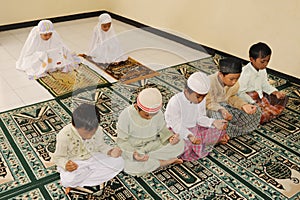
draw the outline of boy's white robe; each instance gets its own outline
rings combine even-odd
[[[107,152],[114,147],[112,147],[106,144],[103,138],[103,134],[102,129],[99,128],[95,134],[91,139],[87,140],[83,140],[76,129],[70,124],[66,126],[58,133],[55,153],[53,155],[53,161],[56,163],[58,172],[60,173],[61,180],[61,184],[65,187],[74,187],[93,186],[98,185],[104,182],[109,180],[118,174],[122,170],[124,166],[124,162],[121,157],[115,158],[108,156]],[[66,171],[65,166],[69,159],[79,165],[78,169],[72,172]]]

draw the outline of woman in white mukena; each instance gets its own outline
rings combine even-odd
[[[74,53],[72,53],[64,43],[58,33],[54,29],[53,23],[48,20],[41,20],[31,31],[23,47],[19,58],[16,63],[16,69],[21,70],[26,72],[30,79],[36,79],[47,75],[47,72],[52,72],[57,70],[61,70],[63,72],[68,72],[78,67],[78,65],[81,61],[79,57]]]
[[[119,62],[127,60],[128,56],[126,56],[120,46],[120,44],[116,36],[112,23],[112,19],[110,15],[106,13],[104,13],[99,16],[99,20],[98,24],[94,27],[93,34],[91,42],[88,53],[88,56],[91,56],[94,62],[107,64]]]

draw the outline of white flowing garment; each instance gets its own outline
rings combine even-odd
[[[39,24],[32,29],[23,47],[19,58],[16,63],[16,69],[20,70],[25,71],[30,78],[39,78],[45,75],[46,72],[56,71],[54,70],[60,69],[64,72],[68,72],[77,67],[80,62],[80,58],[70,51],[67,46],[63,43],[61,38],[57,32],[53,29],[53,25],[51,21],[47,20],[41,20]],[[47,40],[43,40],[40,35],[46,33],[52,33],[52,37]]]
[[[116,36],[112,23],[108,31],[106,31],[106,32],[101,29],[101,25],[104,24],[111,23],[111,16],[106,13],[99,15],[99,20],[98,24],[94,27],[93,34],[89,50],[88,55],[91,56],[94,61],[100,63],[107,63],[118,62],[127,60],[128,56],[125,55]]]

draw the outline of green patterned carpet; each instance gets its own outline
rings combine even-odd
[[[100,126],[104,128],[106,142],[112,144],[117,136],[115,130],[118,115],[122,110],[133,102],[138,92],[145,87],[156,87],[163,93],[164,109],[171,96],[182,90],[187,77],[192,73],[200,70],[210,74],[218,70],[211,57],[161,70],[159,76],[127,85],[116,83],[108,87],[89,89],[65,98],[59,98],[0,113],[0,199],[101,199],[232,199],[300,199],[300,141],[300,98],[294,91],[300,91],[300,86],[275,75],[268,76],[277,88],[285,91],[290,97],[286,110],[279,118],[262,126],[252,134],[239,137],[232,140],[226,145],[216,146],[211,154],[203,159],[178,165],[173,165],[159,169],[140,178],[130,176],[123,172],[111,180],[107,182],[101,191],[98,187],[90,188],[90,193],[73,189],[67,196],[59,182],[59,175],[55,170],[55,166],[51,160],[51,156],[55,149],[55,136],[60,129],[71,121],[71,111],[82,102],[95,102],[100,109],[102,120]]]

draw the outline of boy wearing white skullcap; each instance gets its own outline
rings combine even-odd
[[[136,103],[124,109],[119,116],[117,127],[118,136],[117,141],[118,146],[122,149],[122,156],[125,161],[124,171],[131,175],[140,176],[153,171],[160,167],[175,163],[182,163],[183,161],[177,158],[184,151],[184,142],[178,138],[180,137],[167,129],[163,114],[161,110],[162,104],[162,96],[158,89],[154,88],[146,88],[139,93]]]
[[[211,87],[206,99],[207,112],[208,116],[213,118],[220,119],[224,119],[228,121],[228,125],[226,131],[230,138],[236,137],[242,135],[247,134],[255,130],[259,124],[260,119],[261,115],[261,109],[254,104],[250,104],[245,101],[237,95],[239,89],[239,85],[238,80],[240,76],[242,69],[242,63],[238,60],[234,58],[226,58],[219,61],[219,71],[209,76],[211,83]]]
[[[210,118],[206,116],[206,102],[205,98],[210,88],[210,82],[206,74],[199,72],[194,72],[188,79],[184,91],[173,96],[169,101],[166,108],[165,115],[167,126],[175,133],[179,134],[181,138],[185,141],[185,147],[184,152],[181,156],[182,159],[189,161],[198,159],[206,156],[212,149],[215,144],[219,142],[226,142],[228,137],[224,130],[227,128],[226,120],[218,120]]]
[[[99,20],[97,25],[94,27],[92,39],[90,45],[88,52],[88,56],[91,56],[93,60],[94,61],[98,63],[107,64],[123,61],[127,60],[128,56],[125,55],[116,36],[112,23],[112,19],[110,15],[108,13],[104,13],[99,16]]]
[[[53,71],[60,70],[63,72],[68,72],[78,67],[78,64],[82,61],[73,53],[72,53],[64,43],[59,35],[54,29],[53,23],[48,20],[41,20],[31,31],[23,47],[20,55],[16,63],[16,69],[21,70],[26,72],[30,79],[36,79],[47,75],[47,72],[51,72]]]

